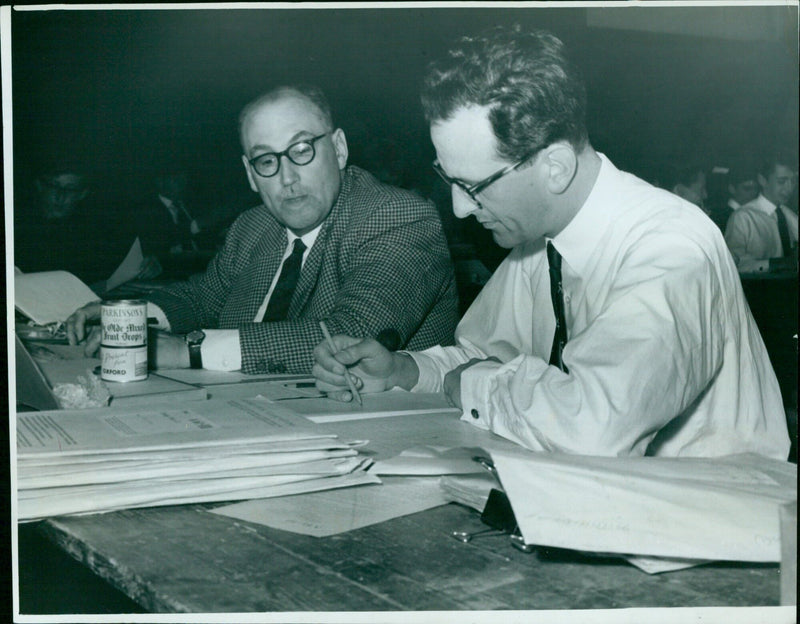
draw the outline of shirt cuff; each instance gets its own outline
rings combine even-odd
[[[204,369],[223,371],[233,371],[241,369],[241,353],[239,331],[234,329],[225,329],[221,330],[203,329],[206,336],[201,345],[201,355]]]
[[[398,351],[408,355],[413,359],[417,366],[419,371],[417,384],[411,390],[411,392],[432,393],[437,393],[442,391],[443,385],[443,376],[432,358],[420,352],[416,352]]]
[[[492,414],[490,410],[490,399],[494,385],[493,376],[504,364],[492,361],[484,361],[469,367],[462,372],[460,385],[461,391],[462,419],[482,429],[491,429],[492,421]]]
[[[147,314],[148,318],[156,318],[156,326],[150,326],[159,330],[170,331],[171,327],[165,313],[158,305],[151,302],[147,302]]]

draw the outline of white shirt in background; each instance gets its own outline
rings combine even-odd
[[[725,239],[741,273],[765,272],[769,270],[769,259],[782,256],[783,252],[777,221],[777,206],[760,194],[756,199],[746,204],[730,216],[726,229]],[[786,218],[790,241],[795,245],[798,240],[798,215],[783,205],[780,209]]]

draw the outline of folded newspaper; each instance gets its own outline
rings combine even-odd
[[[711,560],[781,562],[780,510],[783,505],[797,500],[797,466],[751,453],[710,458],[598,457],[497,449],[492,451],[492,457],[526,543],[594,552],[636,556],[630,561],[649,572],[678,568]]]
[[[167,404],[142,408],[27,412],[17,414],[16,425],[17,440],[16,505],[17,519],[24,521],[57,515],[105,512],[124,508],[270,497],[380,481],[365,471],[372,461],[358,452],[363,441],[345,441],[328,432],[321,432],[314,423],[260,398],[234,400],[212,400],[184,405]]]

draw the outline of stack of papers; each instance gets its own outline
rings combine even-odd
[[[170,404],[145,408],[29,412],[17,414],[17,519],[31,520],[58,515],[104,512],[126,508],[270,497],[377,482],[378,478],[364,472],[372,462],[358,452],[363,442],[341,440],[334,434],[321,431],[306,419],[258,398],[241,400],[196,402],[187,407]]]

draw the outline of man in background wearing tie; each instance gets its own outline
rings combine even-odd
[[[258,193],[264,204],[245,212],[232,224],[224,245],[203,274],[148,296],[148,311],[168,333],[158,333],[151,347],[151,362],[156,368],[199,367],[255,373],[310,373],[314,347],[323,337],[319,322],[323,319],[332,332],[360,336],[376,336],[388,330],[396,346],[420,349],[441,343],[451,344],[457,317],[457,297],[450,255],[435,206],[415,194],[380,183],[366,171],[347,164],[348,149],[344,131],[334,125],[326,96],[315,87],[299,85],[275,88],[246,105],[239,118],[244,168],[252,190]],[[68,335],[72,344],[84,339],[86,320],[99,316],[99,302],[77,310],[68,321]],[[88,339],[87,354],[96,350],[100,337]],[[186,341],[175,335],[186,333]]]
[[[342,401],[351,399],[345,384],[345,365],[365,392],[397,386],[414,391],[444,392],[466,421],[532,449],[602,455],[713,456],[750,451],[785,460],[790,450],[786,419],[776,378],[743,295],[737,272],[719,229],[695,206],[618,169],[590,145],[585,124],[585,89],[560,40],[548,33],[516,29],[493,29],[477,37],[462,39],[447,56],[430,67],[421,96],[437,157],[433,167],[451,187],[454,211],[459,218],[474,215],[501,245],[512,249],[462,319],[456,331],[456,346],[436,347],[420,352],[389,352],[374,340],[335,336],[335,350],[322,343],[315,348],[317,387]]]
[[[725,233],[725,239],[741,273],[754,273],[770,271],[797,271],[798,214],[789,207],[797,179],[796,161],[788,155],[776,155],[762,163],[757,178],[762,191],[758,197],[734,212],[729,219]]]

